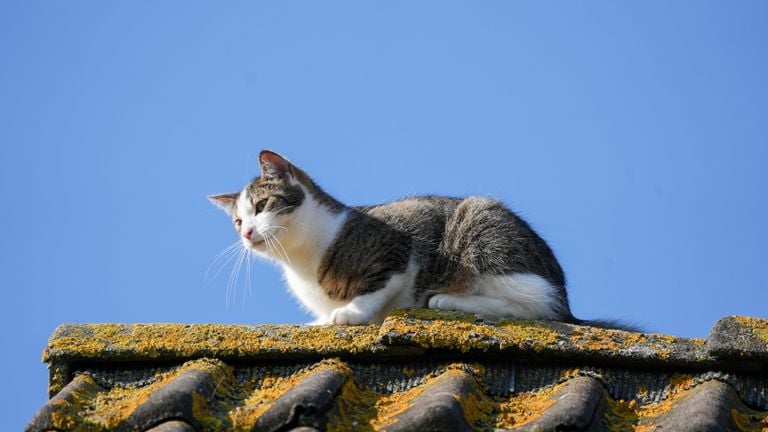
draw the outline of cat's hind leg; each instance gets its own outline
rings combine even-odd
[[[445,309],[503,317],[522,319],[557,319],[561,313],[563,300],[559,298],[558,290],[544,278],[536,274],[524,273],[518,273],[507,275],[479,275],[472,284],[472,290],[467,294],[435,294],[429,299],[428,306],[432,309]]]

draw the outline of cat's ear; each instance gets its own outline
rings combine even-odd
[[[230,214],[234,213],[236,201],[239,195],[239,191],[234,193],[221,194],[215,195],[211,195],[207,198],[215,205]]]
[[[291,164],[287,159],[278,154],[268,150],[261,150],[259,157],[259,162],[262,174],[265,178],[272,179],[280,179],[287,180],[293,176],[293,172]]]

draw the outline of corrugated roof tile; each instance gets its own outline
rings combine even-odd
[[[404,311],[387,318],[383,326],[343,327],[182,325],[64,325],[53,334],[44,356],[51,369],[51,398],[30,421],[26,431],[200,431],[441,430],[572,430],[576,431],[665,430],[768,430],[768,363],[762,339],[766,320],[731,316],[717,323],[708,341],[598,329],[548,322],[496,321],[468,314]]]

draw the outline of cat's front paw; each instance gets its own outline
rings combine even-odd
[[[311,326],[317,326],[329,324],[331,322],[326,318],[318,318],[316,319],[306,324],[306,325]]]
[[[336,309],[332,311],[328,322],[332,324],[351,325],[361,325],[368,324],[372,318],[354,306],[350,304]]]

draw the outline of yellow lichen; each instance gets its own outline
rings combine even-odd
[[[490,324],[472,314],[427,310],[400,310],[391,314],[381,328],[381,335],[401,335],[425,348],[453,349],[464,352],[472,350],[506,349],[510,348],[538,352],[545,350],[573,350],[587,352],[614,353],[639,347],[648,350],[659,359],[667,359],[673,354],[675,346],[687,344],[687,340],[660,334],[649,334],[583,326],[567,326],[560,330],[548,323],[520,320],[501,320]],[[694,347],[698,341],[693,341]]]
[[[735,409],[731,409],[731,415],[733,420],[740,430],[746,432],[768,432],[768,413],[761,413],[753,410],[743,411]]]
[[[556,400],[553,396],[566,384],[560,384],[556,386],[535,392],[518,393],[510,398],[497,400],[496,417],[496,428],[507,429],[524,425],[536,419],[545,411],[555,404]]]
[[[744,316],[737,316],[733,318],[742,325],[749,328],[754,336],[758,338],[768,346],[768,319],[762,319]]]
[[[359,388],[353,380],[348,379],[342,387],[339,395],[335,401],[335,408],[329,419],[327,426],[327,431],[345,431],[349,430],[360,431],[373,431],[373,424],[378,414],[378,401],[386,396],[367,388]]]
[[[412,406],[413,400],[423,392],[424,385],[417,386],[407,390],[390,394],[383,394],[368,388],[361,388],[356,385],[353,380],[348,380],[344,385],[340,394],[336,401],[336,408],[329,418],[327,429],[331,431],[344,431],[348,430],[365,431],[378,430],[394,423],[398,415]]]
[[[97,421],[108,429],[113,429],[132,414],[138,406],[147,401],[152,393],[190,370],[198,370],[210,373],[219,386],[225,385],[231,378],[231,368],[218,361],[204,359],[188,362],[173,371],[157,374],[155,381],[148,385],[136,388],[116,386],[106,392],[99,393],[94,402],[93,420]],[[193,393],[193,397],[197,396],[201,400],[205,400],[201,396]],[[200,405],[200,400],[196,404]]]
[[[379,399],[376,403],[376,408],[377,416],[371,420],[370,424],[374,430],[379,430],[394,423],[398,415],[413,406],[413,401],[424,391],[424,384],[408,390],[387,395]]]
[[[638,417],[636,407],[630,406],[630,403],[623,400],[615,400],[610,397],[606,398],[608,408],[604,413],[603,417],[611,432],[635,431],[638,423]]]
[[[349,430],[362,431],[382,430],[396,423],[399,415],[414,406],[414,401],[427,389],[434,380],[443,379],[447,376],[482,373],[484,369],[478,365],[469,365],[458,363],[447,366],[444,372],[437,376],[427,377],[423,383],[410,389],[389,394],[380,393],[368,388],[361,388],[351,379],[345,383],[335,403],[336,407],[330,416],[327,427],[329,431],[345,431]],[[480,425],[493,426],[492,417],[497,410],[498,403],[481,392],[473,391],[463,397],[455,396],[461,405],[467,419],[470,424],[476,427]]]
[[[689,375],[673,375],[667,388],[666,397],[664,401],[643,404],[634,399],[630,401],[607,399],[608,408],[604,414],[604,418],[610,431],[624,431],[645,432],[653,429],[653,419],[669,411],[679,399],[687,394],[687,390],[691,389],[695,384],[695,379]],[[648,391],[641,387],[639,396]]]
[[[50,370],[48,388],[49,394],[55,394],[65,387],[68,382],[68,377],[62,368],[56,365],[49,365]]]
[[[381,334],[393,333],[407,336],[410,340],[426,348],[454,349],[464,352],[476,349],[485,350],[492,346],[501,349],[512,347],[540,351],[547,348],[556,348],[558,341],[558,333],[535,322],[503,320],[493,325],[478,323],[473,314],[449,313],[430,310],[405,310],[392,313],[381,327]]]
[[[199,360],[189,362],[169,372],[158,373],[152,383],[141,387],[130,387],[116,386],[99,392],[92,378],[86,375],[80,375],[75,379],[84,381],[88,384],[81,390],[74,390],[71,394],[69,401],[60,401],[56,410],[52,415],[55,427],[64,430],[89,431],[112,430],[120,427],[123,423],[140,405],[148,400],[152,392],[192,369],[205,371],[212,374],[219,386],[226,385],[231,370],[221,362],[209,360]],[[203,398],[193,392],[193,398],[198,397]]]
[[[641,385],[638,390],[638,397],[639,397],[643,400],[644,400],[648,399],[649,395],[649,393],[648,389],[644,386]]]
[[[81,422],[78,417],[83,408],[87,405],[94,395],[94,391],[98,388],[92,378],[88,376],[78,376],[75,380],[79,381],[78,385],[74,386],[66,399],[62,398],[55,401],[56,410],[51,413],[51,419],[54,427],[61,430],[71,430],[79,432],[84,432],[99,431],[104,429],[98,423],[88,422]]]
[[[649,334],[591,327],[576,326],[569,340],[578,349],[583,351],[616,352],[642,346],[652,351],[659,359],[668,359],[673,352],[673,347],[677,344],[683,343],[687,340],[667,335],[659,334]]]
[[[483,392],[477,391],[472,391],[463,398],[459,399],[468,422],[472,426],[480,430],[486,429],[484,426],[494,422],[496,415],[499,411],[499,403],[495,400]]]
[[[237,399],[244,401],[241,405],[229,411],[228,415],[233,431],[249,431],[253,429],[261,415],[269,409],[278,398],[293,388],[311,374],[321,369],[333,369],[339,371],[348,376],[352,373],[347,366],[337,359],[326,359],[316,365],[299,373],[295,373],[285,377],[269,375],[261,379],[254,378],[243,386],[243,390]]]
[[[614,351],[628,348],[633,345],[644,343],[647,341],[647,336],[641,333],[630,333],[591,327],[584,327],[580,326],[575,328],[571,336],[571,341],[576,345],[583,349],[591,351]]]
[[[138,324],[129,326],[118,324],[89,324],[75,328],[74,333],[53,337],[44,354],[44,360],[48,361],[54,356],[66,356],[70,358],[102,358],[106,352],[112,357],[127,356],[189,358],[213,353],[218,357],[240,357],[256,353],[307,352],[326,354],[342,352],[352,354],[369,350],[377,343],[378,326],[315,326],[281,325],[245,326],[210,324],[185,325],[181,324]]]

